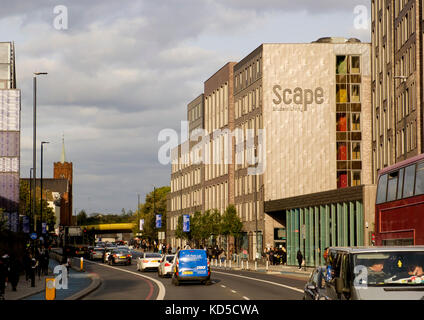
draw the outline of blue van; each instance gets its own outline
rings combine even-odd
[[[172,283],[178,286],[181,281],[200,281],[204,284],[210,284],[210,265],[208,260],[206,251],[201,249],[187,249],[178,251],[175,258],[173,268]]]

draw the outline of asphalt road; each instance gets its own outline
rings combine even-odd
[[[286,276],[245,271],[228,271],[212,269],[210,285],[203,285],[199,283],[183,283],[177,287],[172,284],[170,278],[159,278],[155,271],[140,272],[136,270],[136,261],[133,259],[133,264],[129,266],[109,266],[100,262],[86,262],[86,271],[98,274],[102,281],[102,285],[95,291],[83,299],[90,300],[183,300],[300,300],[303,296],[303,288],[307,279]]]

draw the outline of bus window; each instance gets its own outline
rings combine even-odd
[[[403,182],[404,172],[404,168],[401,168],[399,172],[398,182],[397,193],[397,199],[402,199]]]
[[[414,195],[415,169],[415,164],[407,167],[406,166],[405,173],[404,185],[403,194],[403,198],[405,198],[410,197]]]
[[[389,173],[388,187],[387,194],[387,202],[396,200],[397,191],[398,177],[399,172],[397,171],[395,172]]]
[[[381,176],[378,183],[377,196],[377,204],[384,203],[386,200],[387,182],[387,174],[386,174],[382,176]]]
[[[416,178],[415,191],[415,195],[420,195],[424,194],[424,162],[421,162],[417,164]]]

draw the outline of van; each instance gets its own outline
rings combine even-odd
[[[177,286],[179,285],[181,281],[200,281],[204,284],[209,284],[211,272],[210,271],[210,265],[208,260],[206,251],[201,249],[189,249],[178,251],[174,260],[172,278],[172,283]]]
[[[424,299],[424,246],[407,246],[403,247],[358,247],[342,248],[336,247],[328,249],[326,267],[325,286],[327,298],[333,300],[407,300]]]

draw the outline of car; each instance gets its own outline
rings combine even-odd
[[[91,260],[102,259],[105,251],[105,249],[101,247],[95,247],[90,251],[89,258]]]
[[[158,276],[160,277],[171,276],[172,274],[172,269],[175,256],[176,255],[164,255],[162,258],[162,259],[158,268]]]
[[[304,295],[303,300],[329,300],[326,293],[325,280],[326,272],[327,268],[324,266],[317,266],[313,271],[309,279],[304,288]]]
[[[424,283],[424,246],[385,246],[381,247],[375,246],[369,247],[330,247],[328,251],[326,268],[327,267],[325,279],[326,281],[326,294],[330,300],[410,300],[423,299]]]
[[[207,257],[207,252],[202,249],[184,249],[177,252],[174,260],[172,276],[172,283],[177,286],[183,281],[199,281],[203,284],[210,284],[211,271],[210,270],[210,263]]]
[[[142,272],[148,269],[154,270],[158,270],[162,256],[161,254],[157,253],[145,252],[147,253],[142,253],[137,260],[137,270]]]
[[[108,264],[111,265],[118,264],[131,265],[132,261],[132,257],[129,251],[124,249],[115,249],[113,250],[112,250],[108,257]]]

